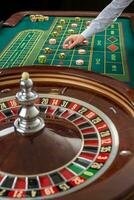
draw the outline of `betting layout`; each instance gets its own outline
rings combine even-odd
[[[74,17],[55,17],[39,15],[30,15],[29,17],[25,17],[26,23],[28,20],[36,26],[36,29],[28,29],[20,32],[16,36],[1,54],[0,59],[0,64],[1,68],[27,65],[40,65],[40,64],[71,67],[80,69],[89,70],[109,75],[115,78],[125,81],[129,80],[128,64],[127,62],[123,31],[122,22],[117,21],[104,31],[98,34],[92,36],[92,37],[89,41],[85,40],[82,45],[78,46],[71,50],[67,50],[62,47],[65,38],[71,34],[75,34],[80,33],[91,23],[92,18]],[[41,26],[44,27],[45,30],[41,30]],[[41,22],[43,24],[40,26]]]
[[[92,37],[89,41],[85,40],[81,45],[72,50],[68,50],[62,49],[63,42],[69,35],[81,33],[86,27],[90,25],[92,19],[76,17],[74,18],[59,18],[56,23],[46,41],[41,52],[38,57],[38,63],[45,63],[49,65],[54,65],[74,67],[87,70],[99,71],[100,73],[114,74],[117,76],[119,74],[124,74],[127,64],[124,58],[125,56],[125,45],[124,47],[122,24],[118,22],[114,24],[104,32]],[[120,48],[120,44],[121,46],[123,48]],[[45,53],[44,55],[43,50]]]

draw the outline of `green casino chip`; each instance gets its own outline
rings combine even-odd
[[[40,55],[38,58],[38,63],[43,64],[46,62],[47,58],[45,55]]]

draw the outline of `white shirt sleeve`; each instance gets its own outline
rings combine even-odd
[[[123,11],[133,0],[113,0],[109,5],[102,10],[102,11],[91,23],[81,34],[83,35],[85,39],[89,39],[92,35],[93,34],[103,31],[106,27],[112,24],[117,18],[118,17],[120,16]]]

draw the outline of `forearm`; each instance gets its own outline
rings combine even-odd
[[[110,25],[118,18],[123,11],[133,0],[113,0],[108,6],[104,8],[102,12],[94,19],[86,30],[81,33],[84,37],[85,38],[87,39],[91,37],[92,35],[93,34],[103,31],[106,27]]]

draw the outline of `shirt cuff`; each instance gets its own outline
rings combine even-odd
[[[92,30],[89,26],[88,28],[84,30],[81,34],[85,39],[89,39],[95,32],[95,30]]]

